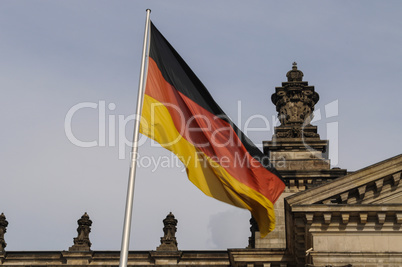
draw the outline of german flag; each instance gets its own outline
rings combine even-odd
[[[150,50],[146,85],[140,131],[143,134],[156,141],[162,146],[177,155],[186,167],[189,180],[208,196],[238,207],[250,210],[258,224],[261,235],[265,236],[275,228],[275,217],[273,205],[283,191],[285,186],[276,170],[268,166],[268,160],[258,148],[239,130],[214,100],[206,88],[176,51],[151,22]]]

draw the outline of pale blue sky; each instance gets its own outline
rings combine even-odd
[[[214,98],[234,121],[239,121],[237,101],[241,101],[241,129],[248,117],[256,114],[265,116],[271,124],[270,131],[249,134],[250,138],[258,145],[272,137],[272,116],[277,115],[270,99],[276,85],[280,86],[293,61],[297,62],[305,77],[321,96],[318,105],[323,118],[317,122],[321,136],[326,139],[327,123],[338,122],[339,148],[330,147],[339,151],[339,167],[353,171],[401,153],[402,43],[402,3],[397,1],[117,1],[0,1],[0,83],[1,93],[0,212],[4,212],[10,224],[5,237],[8,250],[67,250],[76,235],[76,220],[86,211],[94,222],[90,236],[94,249],[119,250],[120,246],[129,164],[129,159],[119,160],[117,146],[84,148],[75,146],[65,137],[64,118],[72,106],[83,102],[115,104],[115,110],[106,109],[106,118],[127,117],[135,111],[142,41],[146,8],[152,9],[151,19],[209,89]],[[171,210],[179,221],[177,237],[180,249],[221,249],[246,246],[249,234],[249,213],[206,197],[188,181],[181,167],[162,168],[140,167],[137,178],[131,249],[155,250],[162,234],[162,221]],[[75,114],[72,125],[74,134],[82,140],[90,141],[98,139],[98,110],[88,108]],[[140,156],[172,157],[169,152],[148,143],[140,147]],[[338,115],[327,119],[323,107],[338,100]],[[127,138],[131,139],[132,121],[126,128]],[[262,127],[262,121],[254,120],[252,126]]]

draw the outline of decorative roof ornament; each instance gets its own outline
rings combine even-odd
[[[7,221],[5,216],[4,213],[1,213],[0,218],[0,252],[3,252],[5,248],[7,245],[6,241],[5,243],[4,234],[6,233],[6,229],[8,225],[8,221]]]
[[[250,228],[251,236],[249,238],[249,246],[248,244],[247,248],[255,248],[255,244],[256,240],[255,233],[259,231],[258,225],[256,221],[252,215],[249,221],[251,226]]]
[[[90,251],[91,243],[89,237],[89,233],[91,232],[91,228],[92,222],[89,217],[89,215],[85,212],[83,216],[77,221],[78,225],[79,225],[77,229],[78,235],[74,240],[74,245],[68,249],[70,250],[68,251]]]
[[[288,71],[286,75],[288,79],[288,82],[283,82],[281,87],[276,87],[275,92],[271,97],[271,99],[276,108],[281,125],[277,129],[276,138],[287,138],[320,137],[317,133],[309,130],[310,124],[313,118],[314,105],[319,101],[319,95],[315,91],[313,86],[309,86],[307,81],[302,81],[304,75],[303,72],[297,69],[297,63],[293,62],[292,70]]]
[[[175,235],[177,230],[177,218],[176,220],[174,216],[171,211],[163,221],[164,225],[163,232],[164,230],[164,235],[161,239],[161,245],[155,250],[160,251],[178,251],[177,242]]]

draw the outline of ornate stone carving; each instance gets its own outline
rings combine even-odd
[[[77,229],[78,235],[74,240],[74,245],[68,249],[70,250],[68,251],[89,251],[91,246],[91,243],[89,238],[89,234],[91,230],[92,221],[89,218],[88,214],[85,212],[83,216],[77,221],[79,225]]]
[[[312,138],[319,138],[319,134],[318,134],[310,129],[312,127],[304,127],[296,126],[292,126],[290,127],[286,127],[286,129],[281,129],[279,132],[277,128],[276,131],[276,137],[279,138],[305,138],[303,137]]]
[[[8,225],[8,221],[7,221],[5,216],[4,213],[1,213],[0,218],[0,252],[3,252],[7,244],[5,241],[4,236],[5,232],[6,234],[6,229]]]
[[[176,220],[174,216],[171,211],[163,221],[164,225],[163,232],[164,230],[164,235],[161,239],[161,245],[155,250],[160,251],[177,251],[178,249],[177,244],[178,244],[175,236],[177,229],[177,218]]]
[[[303,76],[303,72],[297,69],[297,65],[294,61],[292,69],[286,75],[288,79],[288,82],[283,82],[281,87],[276,87],[276,92],[271,97],[272,102],[276,105],[276,109],[278,113],[278,117],[281,123],[281,126],[292,126],[288,131],[277,134],[277,138],[296,138],[304,136],[305,137],[317,137],[317,133],[307,131],[303,131],[304,128],[310,126],[310,123],[313,118],[314,105],[319,101],[319,95],[315,91],[313,86],[308,86],[308,82],[302,81]]]

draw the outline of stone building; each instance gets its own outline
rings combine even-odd
[[[286,189],[275,205],[277,220],[276,229],[266,237],[261,240],[257,224],[251,219],[251,234],[248,248],[243,248],[212,251],[183,251],[178,249],[178,241],[175,236],[177,220],[171,212],[163,222],[165,226],[161,243],[154,251],[130,251],[128,258],[128,265],[133,266],[251,266],[261,267],[288,266],[402,266],[402,186],[400,181],[402,170],[402,154],[351,173],[344,169],[330,167],[328,156],[328,140],[322,140],[317,132],[317,127],[311,124],[315,104],[319,101],[319,96],[314,87],[303,81],[303,74],[294,62],[293,68],[286,74],[288,81],[276,88],[271,100],[276,107],[281,125],[276,127],[272,140],[263,142],[264,151],[281,174],[286,184]],[[66,251],[40,251],[30,252],[6,251],[5,233],[8,223],[4,214],[0,214],[0,266],[117,266],[119,262],[119,251],[92,251],[89,235],[92,222],[86,212],[78,222],[77,237],[73,239],[74,244]]]

